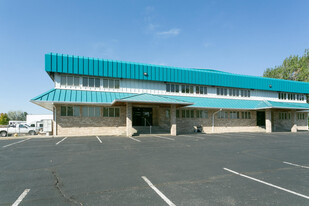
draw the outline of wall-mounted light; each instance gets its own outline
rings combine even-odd
[[[272,85],[269,85],[269,88],[272,88]]]
[[[144,76],[148,76],[148,73],[146,72],[143,73]]]

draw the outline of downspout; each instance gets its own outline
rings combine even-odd
[[[53,132],[54,130],[53,135],[54,136],[58,135],[57,134],[57,128],[56,119],[57,111],[55,105],[53,105],[53,107],[54,113],[53,111],[54,115],[54,119]]]
[[[212,133],[214,133],[214,122],[215,124],[214,119],[215,114],[223,110],[221,109],[213,113],[212,118]]]

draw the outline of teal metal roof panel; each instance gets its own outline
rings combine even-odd
[[[251,110],[273,108],[296,109],[309,109],[309,104],[303,103],[273,102],[275,101],[249,100],[230,99],[218,98],[194,97],[182,96],[156,95],[143,93],[142,94],[111,92],[90,91],[74,90],[56,89],[52,89],[32,99],[31,101],[53,102],[84,103],[113,104],[111,103],[116,102],[136,102],[159,103],[173,104],[186,105],[190,105],[187,107],[202,108],[232,109]]]
[[[116,99],[115,101],[120,102],[133,102],[152,103],[158,103],[175,104],[189,105],[193,104],[193,103],[173,98],[169,96],[161,95],[156,95],[144,93],[142,94],[138,94],[126,97],[120,99]]]
[[[172,98],[188,102],[193,102],[194,104],[187,107],[205,108],[232,109],[249,109],[253,110],[255,109],[268,107],[263,101],[255,100],[245,100],[233,99],[213,98],[194,97],[178,96],[172,96]]]
[[[309,109],[309,104],[299,103],[293,103],[281,102],[267,101],[271,106],[273,108],[283,108],[288,109],[286,108],[297,109],[295,108],[302,109]]]
[[[73,74],[120,78],[143,80],[160,81],[180,83],[195,84],[218,86],[240,88],[274,91],[278,91],[309,94],[309,83],[285,80],[243,75],[234,74],[220,71],[205,69],[181,68],[172,67],[147,64],[142,64],[129,62],[117,61],[102,59],[98,59],[53,53],[45,54],[45,70],[48,72],[52,72]],[[143,75],[145,71],[148,75],[147,76]]]

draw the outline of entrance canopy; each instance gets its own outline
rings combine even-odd
[[[309,110],[309,104],[302,103],[279,102],[263,100],[252,100],[230,99],[219,98],[199,97],[181,96],[163,95],[149,94],[145,93],[141,94],[131,93],[109,92],[95,91],[75,90],[53,89],[31,99],[31,102],[50,110],[52,110],[54,104],[73,104],[102,105],[111,106],[126,103],[156,104],[163,104],[183,106],[195,108],[222,109],[254,110],[271,109],[284,109],[305,110]]]

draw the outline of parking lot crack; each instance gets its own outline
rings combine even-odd
[[[82,203],[77,201],[73,198],[72,197],[68,197],[63,191],[60,186],[61,184],[60,180],[55,171],[52,171],[52,173],[55,179],[55,185],[56,189],[60,192],[61,196],[67,200],[77,205],[82,206],[84,205]]]

